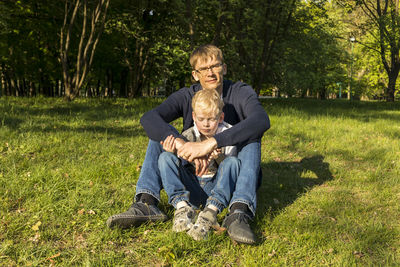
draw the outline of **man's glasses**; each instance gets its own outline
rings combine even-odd
[[[195,71],[202,75],[206,75],[210,69],[214,74],[214,72],[218,72],[222,70],[223,63],[218,63],[213,65],[212,66],[200,68],[196,70]]]

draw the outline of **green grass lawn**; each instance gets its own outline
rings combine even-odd
[[[263,182],[258,194],[257,216],[252,225],[260,242],[254,246],[233,244],[226,233],[214,233],[207,241],[197,242],[183,233],[173,233],[171,222],[144,225],[130,230],[109,230],[104,223],[110,215],[126,210],[130,206],[148,141],[139,121],[140,116],[147,110],[160,103],[160,99],[109,100],[79,99],[71,103],[52,98],[3,98],[0,102],[0,266],[73,265],[120,265],[161,266],[165,265],[256,266],[314,266],[329,265],[340,266],[373,265],[399,266],[400,260],[400,103],[391,103],[305,100],[297,99],[267,99],[262,102],[271,119],[271,127],[262,140],[262,158]],[[173,210],[163,192],[160,207],[172,218]],[[180,129],[181,120],[173,124]]]

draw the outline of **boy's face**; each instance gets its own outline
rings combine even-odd
[[[198,129],[201,134],[207,137],[211,137],[214,136],[217,130],[218,126],[218,124],[222,122],[224,117],[224,113],[219,114],[221,115],[216,115],[212,112],[207,112],[201,109],[198,108],[193,111],[192,116],[195,123]]]
[[[226,64],[224,64],[219,60],[215,57],[209,57],[204,59],[199,59],[195,67],[195,70],[192,71],[192,74],[195,80],[200,82],[203,89],[212,89],[216,90],[222,94],[223,77],[226,73]]]

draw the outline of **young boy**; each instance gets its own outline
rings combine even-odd
[[[235,146],[224,147],[211,153],[207,158],[208,166],[208,171],[202,176],[196,176],[193,164],[183,163],[175,154],[180,145],[173,136],[168,136],[162,143],[164,151],[160,156],[158,161],[161,178],[164,188],[169,198],[169,203],[173,205],[176,209],[173,222],[173,230],[177,232],[189,230],[188,234],[196,240],[202,240],[206,237],[212,226],[217,225],[217,214],[227,207],[232,196],[235,186],[240,167],[240,162],[236,156],[237,152]],[[197,92],[192,100],[192,114],[195,125],[182,133],[186,140],[192,142],[200,142],[213,136],[217,133],[222,132],[232,126],[223,121],[224,117],[222,110],[224,104],[220,96],[216,90],[210,89],[204,89]],[[194,226],[193,224],[196,214],[192,206],[198,206],[206,204],[204,210],[200,212]]]

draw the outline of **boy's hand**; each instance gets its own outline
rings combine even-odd
[[[208,157],[207,161],[209,162],[214,159],[217,159],[221,153],[222,152],[221,149],[215,149],[215,151],[214,149]]]
[[[196,165],[195,172],[196,176],[202,176],[206,173],[208,169],[208,165],[209,163],[207,159],[207,157],[204,157],[200,158],[194,159],[195,167]]]
[[[160,143],[163,147],[164,150],[168,152],[175,153],[176,153],[175,137],[174,137],[171,135],[167,137],[166,138],[164,141],[160,141]]]
[[[206,140],[201,142],[187,142],[182,146],[178,149],[178,156],[188,161],[188,162],[192,162],[194,159],[199,158],[206,156],[212,152],[213,150],[217,148],[217,143],[215,139],[214,138],[210,138]]]

